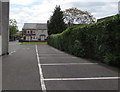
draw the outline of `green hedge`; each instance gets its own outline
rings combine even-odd
[[[74,26],[67,29],[63,32],[59,34],[55,34],[48,37],[48,44],[56,48],[61,50],[79,57],[89,58],[104,62],[108,64],[120,65],[120,15],[116,15],[112,17],[101,21],[93,24],[89,24],[80,26]]]

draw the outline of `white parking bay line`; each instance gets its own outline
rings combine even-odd
[[[41,84],[42,92],[46,92],[46,88],[43,75],[42,68],[40,62],[40,60],[38,52],[37,45],[35,45],[36,47],[36,52],[38,64],[39,70],[40,80]]]
[[[13,51],[8,54],[11,55],[17,51]]]
[[[53,66],[56,65],[54,66],[61,65],[88,65],[99,64],[97,63],[55,63],[51,64],[40,64],[43,66]]]
[[[109,80],[120,79],[120,77],[92,77],[88,78],[47,78],[43,80],[46,81],[62,81],[69,80],[67,81],[77,80],[81,80],[79,81],[86,80]]]

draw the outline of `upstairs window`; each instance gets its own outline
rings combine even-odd
[[[27,30],[27,34],[30,34],[31,31],[29,30]]]

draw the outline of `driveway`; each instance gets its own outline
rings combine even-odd
[[[10,55],[6,56],[3,56],[3,90],[41,90],[46,92],[51,90],[56,92],[58,90],[74,91],[77,90],[75,91],[95,90],[94,92],[98,91],[102,91],[109,92],[109,91],[113,92],[114,90],[118,90],[118,78],[119,80],[118,73],[118,69],[110,66],[104,65],[106,64],[97,63],[97,61],[94,61],[76,57],[63,52],[56,49],[47,45],[20,45],[17,43],[12,43],[10,46]]]

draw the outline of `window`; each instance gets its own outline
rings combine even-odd
[[[26,40],[31,40],[31,37],[30,36],[26,36]]]
[[[33,38],[34,39],[35,39],[34,35]]]
[[[27,30],[27,34],[30,34],[30,30]]]
[[[32,40],[36,40],[36,37],[34,36],[32,36]]]

